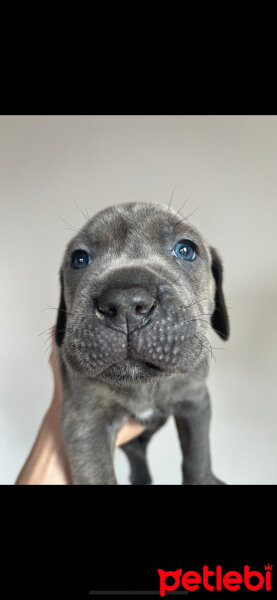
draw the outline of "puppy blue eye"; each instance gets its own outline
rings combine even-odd
[[[90,256],[86,251],[82,250],[77,250],[72,253],[71,262],[72,267],[76,269],[80,269],[85,267],[89,265],[91,261],[91,257]]]
[[[180,240],[175,246],[173,250],[174,254],[179,258],[189,261],[195,260],[196,254],[195,248],[192,242],[185,240]]]

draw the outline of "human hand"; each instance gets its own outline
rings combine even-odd
[[[62,402],[62,386],[59,372],[57,356],[57,348],[55,342],[55,326],[52,329],[52,346],[50,360],[50,365],[53,373],[54,385],[53,398],[50,406],[43,420],[34,444],[30,453],[15,483],[17,485],[69,485],[73,483],[72,481],[69,464],[63,439],[61,433],[60,425]],[[119,446],[138,436],[145,428],[135,421],[129,420],[120,430],[117,436],[116,442],[116,446]]]

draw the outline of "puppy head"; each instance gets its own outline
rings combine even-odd
[[[165,206],[153,203],[130,203],[107,208],[92,218],[68,244],[60,272],[61,294],[56,330],[56,342],[60,349],[62,357],[69,368],[86,377],[123,385],[133,382],[145,382],[177,373],[189,373],[211,354],[209,331],[212,326],[224,340],[229,337],[229,325],[222,287],[222,265],[216,250],[208,246],[197,229],[183,220],[173,211]]]

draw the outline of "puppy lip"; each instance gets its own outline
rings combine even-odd
[[[148,368],[150,368],[157,371],[161,371],[164,370],[160,367],[148,361],[146,361],[142,360],[143,364]]]
[[[137,364],[142,367],[146,367],[146,368],[151,370],[154,372],[161,372],[165,370],[163,369],[157,365],[151,362],[147,361],[142,358],[138,357],[133,357],[128,353],[127,357],[126,357],[129,361],[135,363],[133,364]]]

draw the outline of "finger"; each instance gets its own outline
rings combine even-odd
[[[52,328],[52,344],[50,358],[49,362],[52,370],[54,381],[54,387],[53,402],[54,404],[58,403],[60,406],[62,394],[62,385],[61,380],[57,357],[58,359],[57,347],[55,341],[55,325]]]
[[[127,442],[141,434],[145,429],[146,428],[142,425],[132,420],[128,420],[123,426],[118,433],[116,440],[116,446],[119,446]]]
[[[51,332],[51,342],[52,340],[50,359],[50,364],[54,372],[55,366],[55,364],[57,356],[57,351],[55,341],[55,326],[53,326]]]

